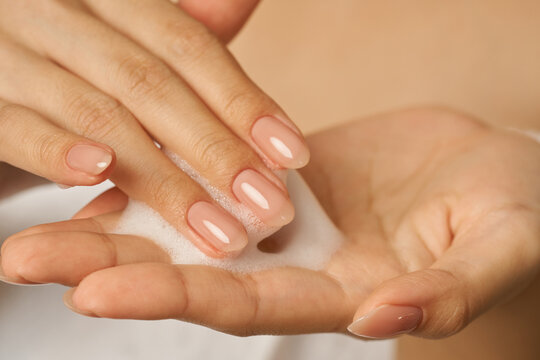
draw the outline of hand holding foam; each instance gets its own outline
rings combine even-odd
[[[314,215],[316,204],[296,199],[298,216],[310,214],[306,219],[299,218],[273,236],[280,237],[291,231],[295,235],[286,246],[303,245],[291,252],[284,251],[263,255],[248,252],[222,267],[240,270],[233,272],[211,266],[170,264],[170,256],[152,242],[140,236],[107,233],[121,217],[144,220],[136,207],[131,215],[118,212],[34,228],[8,239],[2,249],[2,266],[9,279],[17,281],[58,282],[78,287],[66,293],[66,302],[72,309],[87,315],[118,318],[157,319],[172,318],[195,322],[226,332],[242,335],[266,333],[344,332],[348,329],[359,336],[384,338],[406,333],[426,337],[444,337],[456,332],[478,315],[506,298],[506,305],[497,311],[501,327],[510,319],[520,315],[519,323],[534,327],[529,320],[536,310],[535,291],[523,291],[535,277],[540,263],[540,187],[540,145],[518,134],[491,128],[465,116],[438,110],[428,109],[387,114],[330,130],[310,138],[313,154],[312,164],[301,172],[325,210],[345,237],[335,252],[324,240],[334,234],[326,228],[314,228],[323,223]],[[301,196],[303,187],[294,173],[289,175],[290,193]],[[507,294],[520,294],[520,303],[513,303]],[[523,304],[532,304],[514,313],[505,312]],[[168,231],[166,227],[153,229],[149,236]],[[308,225],[295,233],[295,221]],[[125,197],[114,191],[104,197]],[[256,262],[250,265],[247,259],[251,255]],[[126,204],[118,200],[116,210]],[[170,230],[170,239],[177,234]]]
[[[230,53],[225,43],[239,28],[256,5],[257,0],[235,4],[216,1],[202,5],[197,1],[183,1],[175,5],[168,1],[140,1],[135,3],[131,0],[74,0],[37,2],[0,1],[0,29],[4,41],[0,41],[0,66],[3,70],[0,85],[0,123],[10,124],[0,130],[0,160],[58,183],[62,187],[95,185],[109,179],[130,197],[145,202],[202,251],[213,258],[237,255],[247,243],[246,232],[242,225],[210,197],[200,185],[180,170],[156,147],[156,143],[180,155],[220,192],[245,204],[264,222],[272,226],[281,226],[291,221],[294,213],[285,187],[272,171],[279,168],[294,169],[304,166],[309,161],[309,151],[300,132],[281,108],[250,79]]]

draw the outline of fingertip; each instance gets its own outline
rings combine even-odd
[[[245,169],[237,175],[232,184],[232,192],[238,200],[253,211],[253,213],[267,225],[273,227],[281,227],[291,222],[294,217],[294,207],[287,193],[285,193],[259,172],[251,169]]]
[[[44,285],[41,283],[37,283],[28,281],[22,277],[18,275],[16,271],[14,272],[10,270],[8,271],[9,275],[7,275],[3,268],[10,268],[10,264],[6,265],[2,261],[2,256],[0,256],[0,281],[7,284],[21,286],[27,286]]]
[[[273,116],[264,116],[255,121],[251,129],[251,136],[253,140],[266,156],[276,163],[283,167],[290,169],[295,169],[303,167],[309,162],[310,156],[310,152],[308,146],[299,130],[294,125],[291,121],[283,121]]]
[[[242,224],[232,216],[216,204],[212,204],[205,201],[200,201],[192,204],[187,213],[187,222],[199,236],[206,240],[212,248],[217,249],[218,256],[223,255],[227,257],[233,257],[239,253],[247,246],[248,240],[247,234]]]
[[[84,141],[72,145],[66,153],[65,158],[65,169],[60,179],[52,179],[62,187],[83,186],[90,186],[99,184],[108,179],[114,170],[116,163],[116,155],[113,149],[106,145],[99,143]]]
[[[419,326],[422,321],[423,315],[423,310],[415,306],[395,305],[384,304],[386,305],[381,305],[365,314],[362,315],[346,328],[352,334],[362,338],[371,339],[388,339],[396,336],[413,332]]]
[[[89,311],[80,309],[80,308],[75,306],[74,301],[74,296],[77,290],[77,287],[73,287],[64,293],[63,298],[63,302],[66,307],[72,311],[79,314],[90,317],[99,317],[93,313]]]

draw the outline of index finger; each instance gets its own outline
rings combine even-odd
[[[274,166],[289,168],[301,168],[309,162],[309,150],[299,130],[276,103],[250,80],[225,46],[203,25],[167,1],[157,0],[142,0],[135,3],[129,0],[110,1],[106,0],[85,0],[94,13],[159,57],[182,77],[219,119],[225,123],[236,135],[247,143]]]

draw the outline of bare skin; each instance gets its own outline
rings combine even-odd
[[[202,1],[131,0],[114,1],[90,0],[72,0],[20,1],[0,0],[0,161],[66,186],[93,185],[110,179],[129,196],[147,203],[209,256],[220,258],[237,255],[248,241],[244,228],[209,197],[202,187],[181,171],[157,148],[156,143],[182,158],[215,187],[235,198],[234,188],[247,181],[266,188],[267,198],[275,198],[267,208],[256,214],[265,224],[281,226],[293,220],[294,212],[285,187],[271,170],[302,167],[309,159],[309,152],[300,132],[280,107],[248,78],[225,45],[244,23],[258,0]],[[228,234],[228,243],[223,243],[209,235],[202,221],[210,215],[203,208],[221,223],[218,228]],[[271,138],[278,139],[282,152],[272,144]]]
[[[409,2],[343,0],[337,3],[321,0],[263,1],[250,22],[233,44],[232,50],[251,76],[297,119],[300,127],[307,132],[332,127],[353,118],[413,104],[445,104],[472,114],[491,124],[524,128],[539,129],[540,68],[536,65],[540,56],[540,33],[537,25],[540,20],[540,3],[534,0],[514,1],[496,1],[486,0],[439,2],[420,0]],[[537,305],[540,298],[540,284],[536,284],[514,300],[483,316],[457,335],[446,339],[434,341],[402,336],[398,343],[398,359],[538,359],[540,350],[537,339],[540,332],[540,316]],[[280,27],[275,27],[275,19],[283,13]],[[276,77],[275,73],[287,73],[288,77]],[[312,99],[324,99],[314,107]]]
[[[201,266],[170,265],[167,255],[144,239],[105,233],[119,213],[98,214],[125,207],[126,197],[117,191],[110,192],[87,207],[77,220],[34,227],[9,238],[2,248],[2,268],[10,280],[21,282],[55,282],[77,287],[67,293],[67,304],[77,311],[90,316],[118,318],[153,319],[173,318],[197,323],[236,335],[271,333],[345,332],[350,322],[382,304],[411,305],[423,309],[422,323],[411,333],[419,337],[442,338],[458,332],[485,311],[500,312],[536,278],[540,261],[540,190],[536,185],[540,179],[540,146],[525,136],[488,127],[470,117],[441,110],[428,109],[397,112],[345,125],[309,137],[314,159],[302,173],[331,217],[348,238],[323,271],[284,268],[243,275]],[[495,307],[505,300],[507,305]],[[97,214],[93,219],[83,217]]]

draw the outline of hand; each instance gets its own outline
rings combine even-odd
[[[0,0],[0,160],[65,185],[92,185],[109,178],[130,197],[145,201],[210,257],[232,256],[245,246],[247,239],[243,226],[214,202],[203,188],[175,166],[155,145],[153,139],[185,160],[214,187],[250,208],[265,224],[279,227],[292,219],[293,211],[284,186],[271,170],[301,167],[308,161],[309,153],[300,134],[281,109],[246,76],[221,41],[204,26],[189,16],[180,8],[165,0],[73,0],[21,1]],[[181,5],[208,23],[225,39],[229,39],[240,27],[256,4],[256,0],[239,0],[228,2],[227,10],[215,0],[195,1],[184,0]],[[259,208],[237,185],[247,181],[268,199],[269,209]],[[200,224],[210,212],[216,220],[216,224],[230,239],[228,245],[212,235]]]
[[[360,336],[384,338],[407,332],[419,336],[436,338],[448,336],[460,330],[481,313],[521,292],[536,275],[540,264],[540,225],[539,208],[540,146],[525,136],[488,127],[468,117],[440,110],[400,111],[349,124],[309,137],[314,159],[302,173],[326,210],[348,239],[322,272],[295,268],[279,268],[245,275],[203,266],[170,265],[166,254],[145,239],[105,233],[127,201],[116,189],[95,200],[79,217],[116,211],[95,217],[33,227],[8,239],[2,249],[2,266],[9,279],[24,282],[56,282],[77,287],[66,293],[66,303],[76,311],[91,316],[116,318],[157,319],[174,318],[202,324],[218,330],[239,335],[258,334],[284,334],[337,331],[344,332],[353,319],[360,319],[349,328]]]
[[[226,1],[220,0],[170,0],[174,3],[177,2],[187,13],[204,24],[217,35],[223,41],[229,41],[235,36],[245,23],[258,4],[260,0],[230,0]]]

